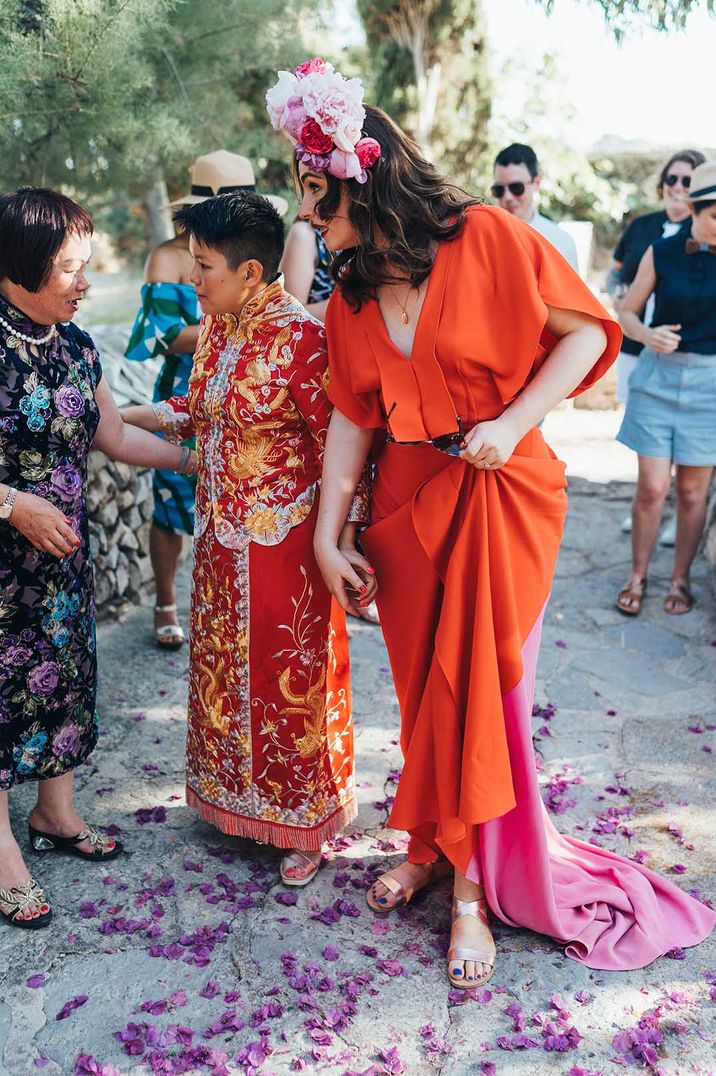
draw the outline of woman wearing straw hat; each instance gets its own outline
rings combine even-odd
[[[199,331],[200,313],[195,290],[190,281],[192,266],[188,235],[180,230],[174,238],[162,243],[152,250],[146,262],[140,307],[126,351],[127,359],[140,362],[161,355],[165,359],[156,381],[153,398],[155,402],[186,395]],[[183,534],[193,535],[196,480],[194,475],[180,475],[164,470],[156,470],[153,478],[154,508],[150,538],[150,552],[156,585],[155,642],[161,649],[176,650],[184,644],[185,634],[177,619],[175,579],[181,553]],[[216,194],[256,190],[252,164],[246,157],[221,149],[197,158],[192,166],[190,191],[170,205],[177,207],[199,203]],[[271,195],[270,200],[283,217],[289,206],[284,199]],[[193,439],[185,443],[194,448]]]
[[[670,487],[672,462],[676,466],[677,522],[675,553],[671,584],[663,606],[670,616],[688,613],[695,602],[689,586],[689,571],[702,535],[706,517],[708,492],[716,451],[716,161],[700,163],[692,173],[688,203],[692,219],[690,228],[653,244],[644,254],[637,275],[620,306],[619,319],[628,336],[645,345],[631,378],[628,401],[618,440],[639,453],[639,475],[632,511],[632,569],[627,583],[617,596],[616,607],[627,616],[639,614],[647,585],[647,570],[656,539],[663,506]],[[656,296],[652,326],[646,326],[639,315],[652,291]]]

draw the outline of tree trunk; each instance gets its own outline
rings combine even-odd
[[[144,201],[152,247],[174,237],[175,234],[170,211],[168,207],[169,197],[167,188],[164,178],[160,175],[146,191]]]

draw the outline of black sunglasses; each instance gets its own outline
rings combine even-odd
[[[514,183],[502,184],[496,183],[492,185],[491,190],[493,197],[500,199],[504,196],[506,190],[509,190],[512,195],[516,197],[520,197],[525,193],[526,185],[524,182],[512,182]]]
[[[386,424],[388,428],[387,440],[392,443],[407,446],[414,446],[424,444],[430,444],[439,451],[454,457],[459,456],[464,447],[465,433],[460,418],[456,416],[458,431],[441,435],[431,439],[415,441],[397,441],[390,432],[389,419],[398,404],[395,400],[386,416]]]
[[[664,177],[663,183],[670,188],[675,186],[680,180],[682,185],[685,189],[689,189],[691,184],[691,175],[681,176],[671,173]]]

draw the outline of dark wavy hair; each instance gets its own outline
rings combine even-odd
[[[329,221],[338,211],[342,188],[346,187],[350,198],[349,219],[359,238],[357,246],[339,253],[333,261],[332,273],[346,299],[356,311],[364,301],[375,296],[376,288],[382,284],[403,283],[407,275],[413,287],[417,287],[429,276],[437,243],[455,239],[464,228],[467,207],[483,203],[447,180],[423,154],[415,142],[408,136],[379,107],[367,106],[362,136],[375,139],[381,145],[381,156],[367,172],[368,180],[362,184],[354,179],[342,181],[326,173],[327,191],[316,207],[322,219]],[[295,181],[300,188],[298,163],[294,160],[293,171]]]
[[[662,169],[658,180],[656,189],[659,197],[663,197],[663,190],[665,179],[674,163],[681,162],[689,164],[692,169],[705,162],[706,158],[700,151],[692,149],[685,149],[676,152],[671,156]]]

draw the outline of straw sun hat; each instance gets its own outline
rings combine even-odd
[[[215,195],[237,191],[256,191],[255,177],[251,161],[246,157],[221,149],[206,155],[198,157],[191,168],[191,188],[190,193],[170,204],[171,208],[200,202]],[[285,215],[288,209],[288,202],[279,196],[265,195],[268,201],[272,203],[281,216]]]
[[[694,168],[691,177],[690,188],[687,197],[690,202],[709,200],[716,200],[716,161],[706,161]]]

